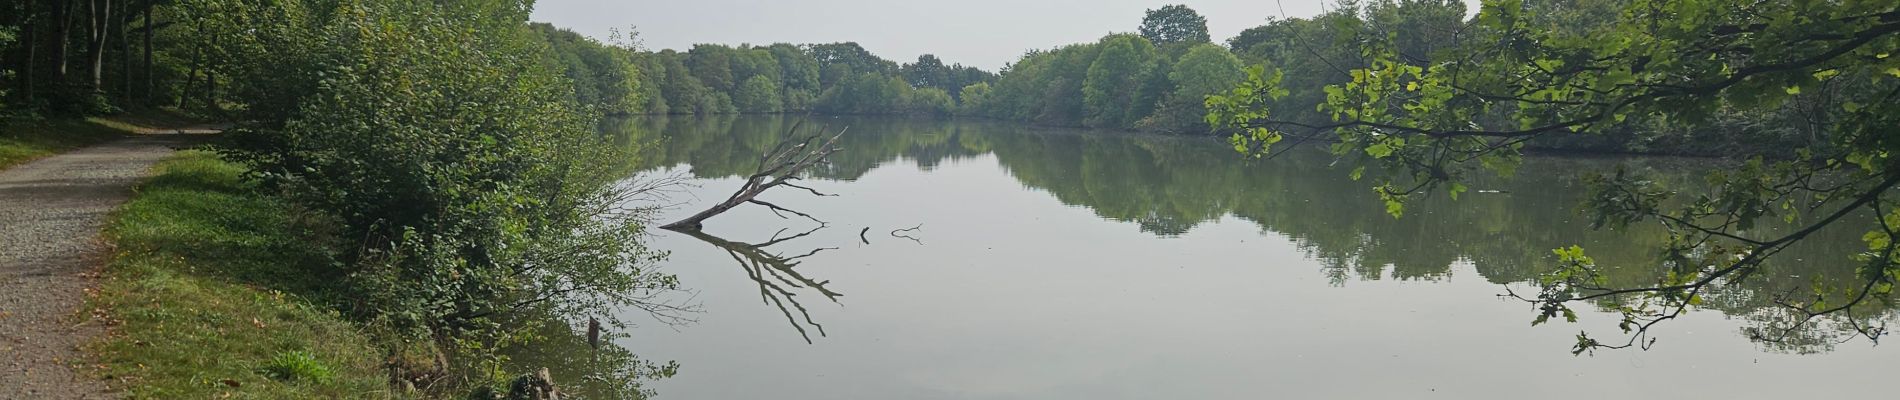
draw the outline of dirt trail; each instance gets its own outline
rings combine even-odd
[[[94,321],[80,319],[80,310],[94,273],[108,254],[99,236],[108,215],[132,195],[132,187],[144,177],[151,166],[191,139],[180,135],[141,135],[56,155],[0,171],[0,399],[75,399],[112,398],[105,383],[74,371],[71,366],[83,357],[77,346],[104,330]]]

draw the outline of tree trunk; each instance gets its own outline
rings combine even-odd
[[[24,11],[25,17],[23,39],[25,55],[21,66],[19,87],[23,88],[23,96],[28,104],[34,103],[35,95],[34,72],[37,67],[37,49],[39,45],[37,35],[38,16],[35,7],[40,0],[29,0]]]
[[[54,23],[57,27],[56,34],[54,59],[55,69],[55,82],[63,85],[68,80],[69,48],[69,41],[71,34],[71,16],[72,0],[56,0]]]
[[[195,80],[202,69],[202,64],[204,49],[201,41],[194,45],[191,64],[191,69],[186,76],[181,86],[177,104],[178,108],[185,108],[194,94]],[[204,23],[202,17],[199,17],[196,22],[195,33],[202,37]]]
[[[131,79],[133,54],[131,50],[131,42],[128,38],[127,30],[137,14],[128,12],[124,7],[130,4],[129,0],[122,4],[121,15],[118,19],[119,23],[117,27],[113,32],[120,44],[118,59],[120,64],[120,74],[117,78],[120,82],[120,91],[119,96],[123,104],[131,104],[132,95],[133,79]]]
[[[216,96],[217,88],[215,71],[210,69],[205,69],[205,78],[206,90],[204,96],[206,110],[215,112],[219,110],[216,100]]]
[[[95,92],[103,92],[102,80],[103,60],[108,36],[111,25],[111,0],[89,0],[90,19],[89,31],[89,68],[91,89]]]
[[[143,61],[145,86],[144,91],[144,101],[149,104],[155,93],[155,81],[153,48],[152,44],[154,27],[153,10],[157,6],[154,0],[148,0],[144,13],[145,26],[143,30]]]

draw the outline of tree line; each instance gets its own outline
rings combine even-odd
[[[1243,60],[1224,47],[1210,42],[1204,17],[1188,7],[1176,5],[1149,11],[1138,33],[1111,34],[1095,43],[1071,45],[1049,50],[1033,50],[998,74],[958,64],[948,64],[929,53],[902,65],[876,56],[854,42],[801,45],[780,43],[767,46],[700,44],[686,50],[646,51],[631,43],[605,44],[550,25],[536,24],[578,86],[577,99],[615,114],[802,113],[989,117],[1047,125],[1177,132],[1206,132],[1204,97],[1226,90],[1245,77]],[[632,88],[639,88],[641,103],[629,102]]]
[[[611,114],[696,114],[785,113],[873,114],[948,116],[954,114],[961,88],[972,83],[991,81],[994,74],[959,64],[947,64],[934,55],[923,55],[913,62],[901,64],[876,56],[854,42],[799,45],[779,43],[766,46],[698,44],[685,51],[672,50],[648,51],[639,48],[635,38],[613,39],[629,43],[603,43],[552,25],[537,23],[532,26],[550,45],[552,55],[565,65],[567,76],[576,83],[576,100]]]

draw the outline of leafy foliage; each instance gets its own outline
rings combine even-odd
[[[568,30],[543,23],[536,23],[529,26],[549,44],[546,54],[557,65],[562,67],[566,76],[573,84],[573,101],[579,104],[598,106],[601,112],[616,114],[627,114],[643,112],[646,107],[640,80],[641,72],[633,62],[631,54],[623,49],[607,46]]]
[[[1224,93],[1246,77],[1240,60],[1222,47],[1211,44],[1200,44],[1189,49],[1169,70],[1167,77],[1175,86],[1161,101],[1160,108],[1148,119],[1138,123],[1138,127],[1167,131],[1208,131],[1212,128],[1206,124],[1203,117],[1206,113],[1205,100],[1208,96]]]
[[[1139,30],[1141,36],[1158,45],[1186,44],[1190,45],[1210,42],[1206,24],[1206,18],[1184,5],[1169,5],[1158,9],[1148,10]]]
[[[1156,50],[1149,42],[1132,35],[1113,35],[1102,40],[1100,53],[1087,69],[1082,89],[1084,108],[1083,125],[1093,127],[1130,127],[1134,120],[1145,114],[1138,107],[1148,100],[1142,96],[1141,84],[1154,73],[1158,57]]]
[[[1210,131],[1210,127],[1202,123],[1201,98],[1216,91],[1224,91],[1242,76],[1240,60],[1223,47],[1207,44],[1205,19],[1184,6],[1170,6],[1150,11],[1140,34],[1111,34],[1094,43],[1071,45],[1049,50],[1032,51],[1003,71],[994,84],[986,86],[980,101],[963,100],[963,113],[1049,125],[1197,133]]]

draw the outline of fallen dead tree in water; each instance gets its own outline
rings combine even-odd
[[[751,203],[767,207],[783,219],[787,213],[810,219],[823,225],[827,223],[811,215],[757,199],[760,194],[775,187],[784,186],[802,189],[818,196],[834,196],[792,182],[808,169],[826,161],[827,157],[840,149],[836,144],[844,133],[844,129],[828,137],[821,134],[799,137],[798,132],[801,123],[793,126],[779,143],[762,155],[757,169],[736,192],[725,200],[705,210],[684,219],[661,226],[662,229],[684,232],[695,232],[702,229],[704,221],[744,204]]]

